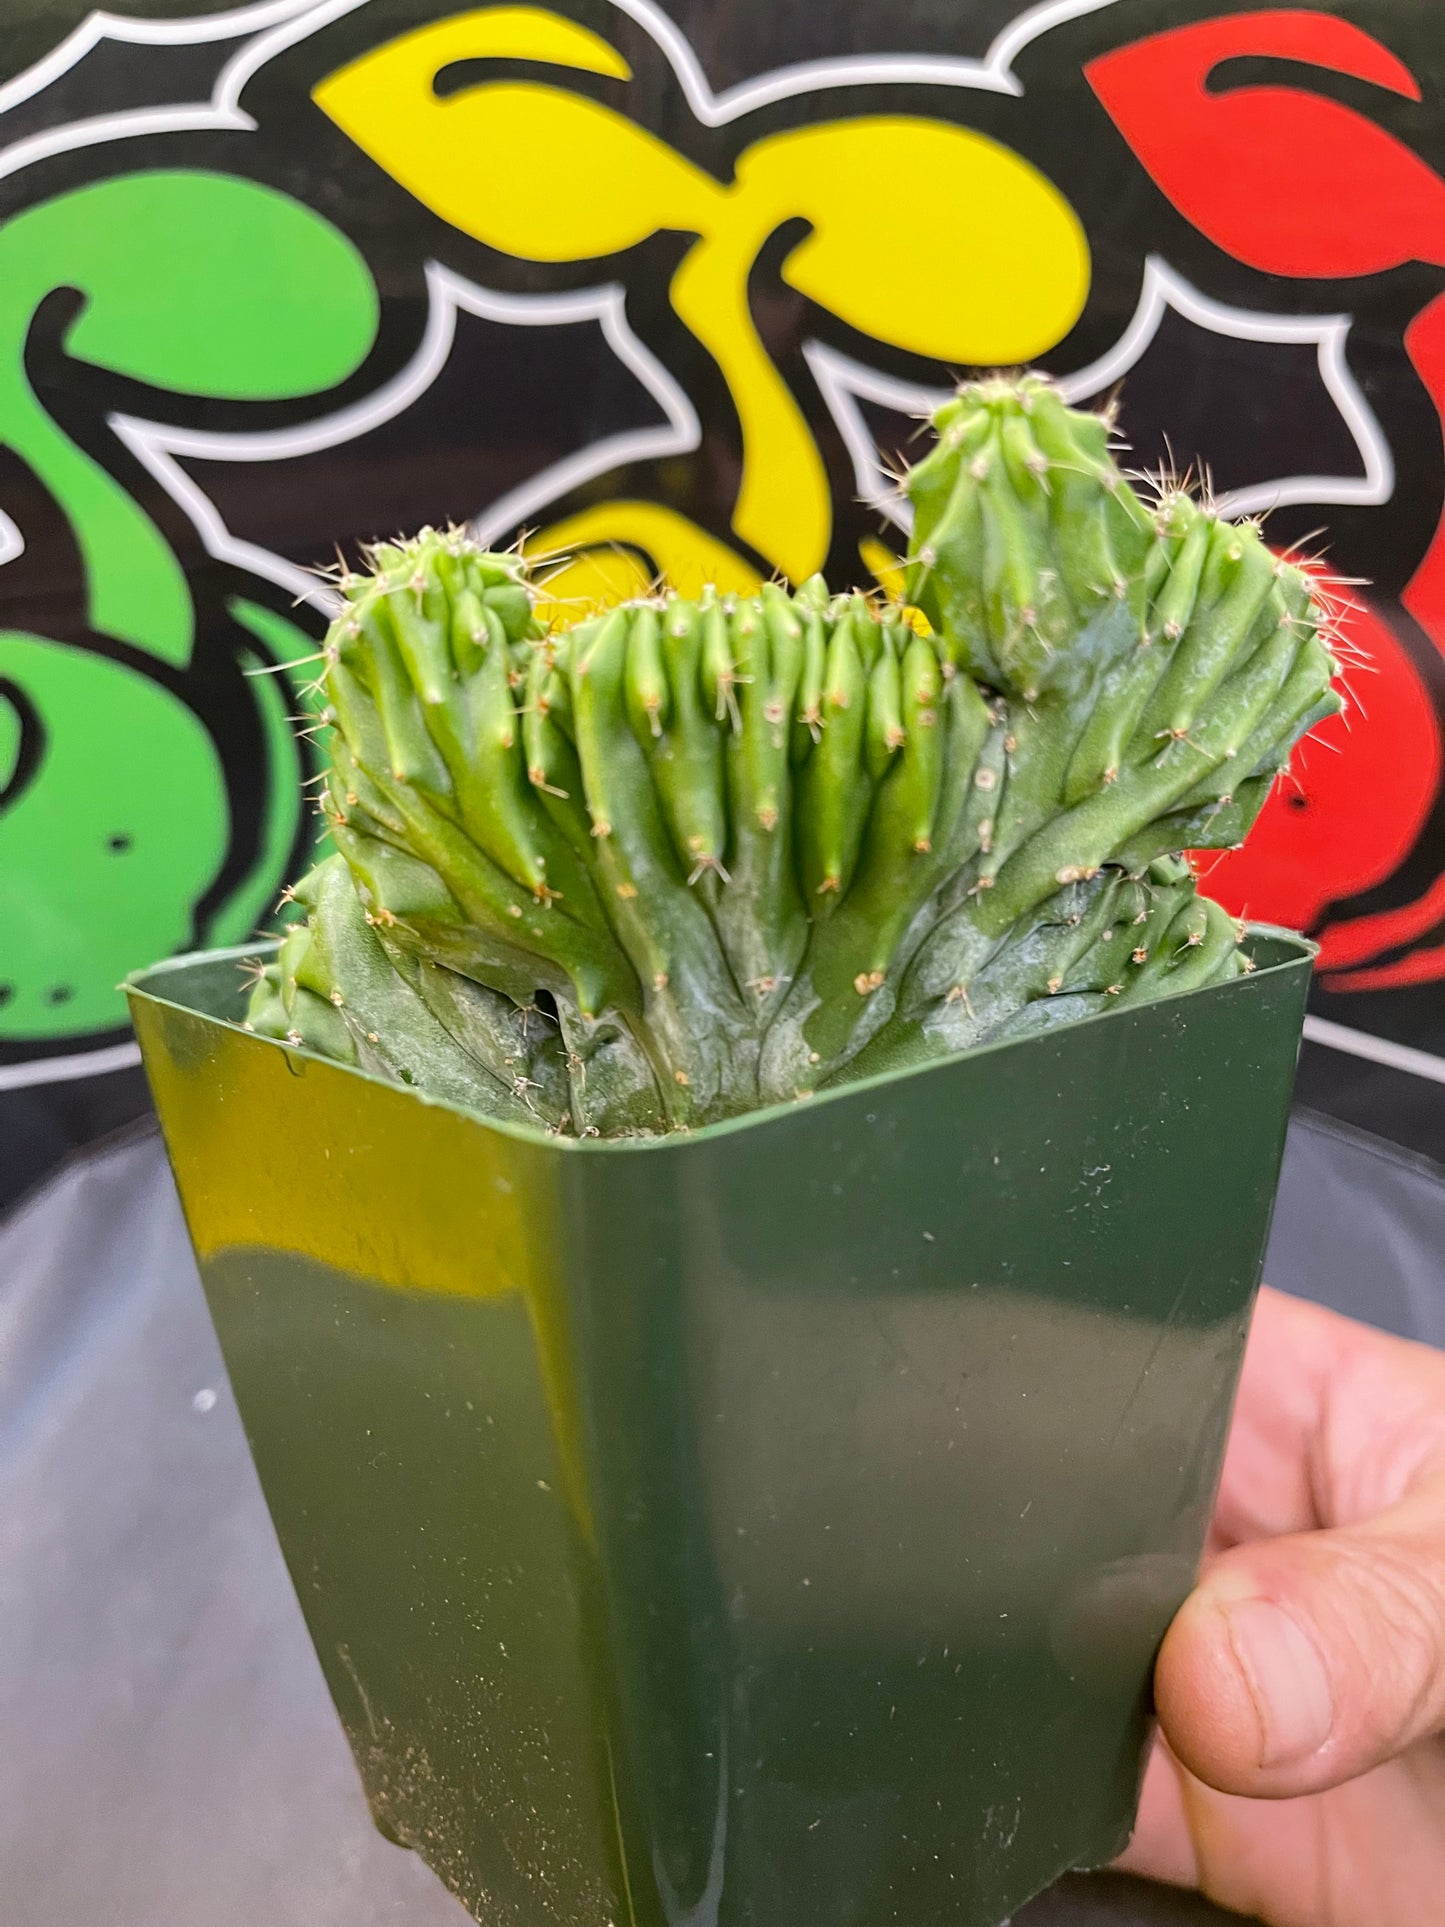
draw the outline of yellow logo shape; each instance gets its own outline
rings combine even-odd
[[[994,139],[944,121],[904,115],[872,115],[812,124],[761,138],[739,156],[732,181],[723,184],[634,121],[583,94],[529,81],[487,80],[440,97],[433,82],[458,60],[524,58],[626,81],[633,77],[623,57],[596,34],[547,9],[503,6],[474,11],[407,33],[367,53],[318,84],[314,97],[330,119],[421,202],[456,228],[500,252],[533,262],[572,263],[621,253],[668,229],[696,236],[671,280],[671,305],[724,374],[741,425],[742,463],[731,528],[743,543],[795,582],[822,566],[832,537],[832,504],[825,466],[800,406],[760,340],[749,303],[748,277],[768,237],[796,218],[810,225],[779,270],[787,285],[875,340],[959,367],[1029,362],[1062,339],[1082,311],[1091,272],[1086,237],[1069,203],[1040,172]],[[676,512],[632,501],[593,509],[541,538],[552,546],[617,542],[644,553],[683,590],[705,579],[743,588],[756,572]],[[586,579],[600,594],[635,592],[647,570],[627,563]],[[646,527],[656,547],[626,531]]]

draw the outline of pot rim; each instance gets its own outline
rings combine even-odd
[[[771,1104],[696,1128],[653,1137],[571,1137],[510,1120],[489,1118],[458,1103],[278,1039],[260,1035],[244,1025],[163,993],[165,979],[204,965],[240,964],[275,955],[283,940],[272,938],[243,945],[178,954],[126,976],[123,986],[128,998],[185,1013],[271,1048],[459,1116],[481,1128],[527,1143],[588,1156],[651,1153],[709,1141],[794,1114],[801,1102],[812,1107],[885,1089],[966,1061],[1043,1042],[1048,1032],[1001,1039],[965,1048],[919,1064],[876,1072],[869,1076],[831,1086],[802,1099]],[[1262,977],[1312,964],[1320,946],[1287,927],[1249,922],[1243,934],[1262,941],[1269,951],[1253,971],[1224,982],[1173,993],[1141,1005],[1105,1010],[1073,1020],[1064,1027],[1071,1032],[1114,1022],[1166,1004],[1184,1005],[1193,999],[1231,994]]]

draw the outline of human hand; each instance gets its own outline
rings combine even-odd
[[[1166,1635],[1154,1676],[1162,1732],[1147,1769],[1139,1821],[1122,1868],[1200,1890],[1217,1902],[1280,1927],[1440,1927],[1445,1909],[1445,1356],[1269,1290],[1260,1294],[1202,1577]]]

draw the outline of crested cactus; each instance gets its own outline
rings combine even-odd
[[[1179,852],[1238,844],[1300,735],[1337,704],[1325,609],[1310,573],[1273,555],[1253,526],[1224,523],[1178,490],[1146,503],[1117,470],[1102,419],[1070,411],[1040,377],[968,386],[937,415],[937,444],[905,481],[915,517],[905,606],[830,592],[820,579],[750,597],[651,598],[544,633],[522,564],[447,532],[376,549],[328,635],[322,680],[332,727],[325,806],[338,852],[297,889],[306,914],[255,986],[251,1026],[483,1111],[576,1134],[648,1134],[700,1124],[966,1046],[1224,979],[1249,966],[1235,924],[1199,894]]]

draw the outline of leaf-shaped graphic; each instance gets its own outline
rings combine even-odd
[[[1306,62],[1418,100],[1421,91],[1410,73],[1381,43],[1343,19],[1312,10],[1247,13],[1168,30],[1102,56],[1085,68],[1087,79],[1136,155],[1175,207],[1217,246],[1254,268],[1295,277],[1345,277],[1379,272],[1410,260],[1445,261],[1445,182],[1401,142],[1356,111],[1295,86],[1211,87],[1212,70],[1227,59],[1253,54]]]
[[[960,367],[1021,363],[1035,359],[1062,339],[1081,313],[1091,277],[1089,251],[1081,224],[1067,201],[1042,174],[1006,147],[979,133],[940,121],[904,116],[869,116],[806,127],[764,139],[746,151],[737,164],[738,189],[769,229],[801,215],[813,230],[788,257],[781,274],[788,283],[856,329],[885,343]],[[860,272],[860,263],[875,260],[884,243],[880,267]]]
[[[35,310],[52,289],[75,288],[85,299],[64,337],[70,355],[172,393],[240,400],[272,400],[324,390],[346,377],[363,360],[377,331],[378,299],[368,270],[353,246],[327,221],[277,191],[219,174],[167,170],[125,175],[87,185],[26,210],[0,228],[0,437],[21,455],[59,503],[74,530],[85,564],[91,625],[172,663],[185,664],[193,646],[194,615],[180,563],[138,503],[52,420],[29,387],[23,355]]]
[[[458,61],[511,55],[626,78],[629,71],[618,55],[592,33],[542,9],[500,8],[474,12],[416,30],[367,53],[322,82],[313,92],[318,105],[372,158],[428,207],[460,230],[502,252],[539,261],[574,261],[603,256],[631,247],[663,227],[700,233],[723,189],[645,129],[585,96],[531,82],[492,81],[439,96],[433,84],[438,72]]]
[[[538,606],[540,615],[575,622],[583,612],[647,594],[655,581],[662,577],[682,595],[699,595],[708,583],[723,594],[753,594],[760,580],[732,551],[694,523],[663,504],[615,499],[583,510],[541,531],[526,547],[539,558],[562,553],[572,558],[547,577],[547,594]]]
[[[896,115],[833,121],[764,137],[742,152],[731,183],[721,184],[623,113],[560,87],[500,78],[440,95],[433,82],[443,67],[461,60],[518,55],[623,79],[627,64],[599,38],[543,9],[493,7],[425,27],[373,49],[319,84],[314,98],[345,132],[436,214],[497,250],[537,262],[583,261],[624,250],[665,229],[698,236],[671,282],[672,306],[723,372],[741,426],[744,455],[732,526],[745,543],[797,580],[821,566],[832,534],[831,494],[823,463],[798,403],[764,348],[749,307],[749,276],[767,238],[791,220],[810,227],[783,267],[784,280],[850,325],[896,346],[963,365],[1028,360],[1059,341],[1081,311],[1090,273],[1087,246],[1072,208],[1043,176],[1001,144],[944,122]]]
[[[14,688],[35,720],[34,761],[0,814],[0,874],[5,880],[5,928],[0,950],[0,1038],[40,1039],[113,1028],[126,1021],[119,980],[139,963],[184,946],[192,936],[192,908],[218,873],[227,845],[228,811],[223,775],[209,735],[191,711],[158,683],[132,669],[80,649],[31,635],[0,632],[0,682]],[[14,697],[0,706],[17,713]]]

